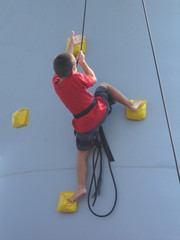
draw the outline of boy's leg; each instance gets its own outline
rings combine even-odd
[[[87,151],[78,151],[77,156],[77,171],[78,185],[78,189],[72,197],[67,200],[72,203],[76,200],[83,195],[85,195],[87,191],[86,190],[86,185],[85,187],[86,181],[87,165],[86,161],[88,156],[89,150]]]
[[[126,106],[131,109],[131,110],[136,111],[141,104],[142,103],[141,101],[129,102],[131,101],[118,90],[114,87],[111,85],[107,83],[101,83],[100,86],[105,86],[103,87],[107,88],[111,95],[114,100]]]

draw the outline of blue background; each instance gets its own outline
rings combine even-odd
[[[118,201],[115,210],[109,217],[101,219],[92,215],[88,209],[86,197],[82,197],[78,202],[78,211],[74,214],[63,214],[56,211],[60,191],[72,191],[77,188],[76,177],[76,148],[72,125],[72,117],[55,94],[52,84],[53,69],[52,64],[54,56],[65,51],[67,40],[73,29],[76,34],[81,34],[84,5],[84,0],[50,0],[31,0],[0,0],[0,61],[1,71],[0,104],[1,108],[0,125],[0,239],[5,240],[56,239],[60,238],[73,239],[95,239],[152,240],[178,240],[180,235],[180,187],[176,170],[155,67],[141,0],[89,0],[87,6],[85,32],[87,40],[86,61],[97,75],[98,83],[89,91],[93,93],[99,82],[107,82],[115,86],[130,99],[147,99],[147,118],[141,121],[131,121],[126,118],[126,108],[120,104],[116,104],[111,115],[104,124],[104,130],[115,159],[112,166],[118,189]],[[180,116],[178,107],[180,84],[180,33],[179,29],[180,15],[180,2],[176,0],[145,0],[147,11],[169,116],[177,157],[180,157]],[[114,192],[105,156],[104,158],[102,188],[101,195],[98,199],[95,208],[99,213],[103,213],[110,209],[113,200]],[[12,128],[12,113],[22,108],[30,108],[29,123],[27,127],[16,129]],[[89,187],[90,179],[92,172],[91,153],[88,162],[87,188]]]

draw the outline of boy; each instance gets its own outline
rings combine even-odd
[[[74,36],[74,32],[72,31],[70,43],[67,52],[56,56],[54,60],[54,69],[55,73],[53,77],[53,82],[54,88],[58,96],[65,105],[74,116],[72,123],[76,133],[76,143],[78,151],[77,154],[77,167],[78,189],[72,197],[68,199],[71,203],[73,202],[86,193],[86,176],[87,168],[86,161],[89,151],[92,147],[91,144],[95,134],[111,111],[111,105],[115,103],[116,101],[128,107],[134,111],[137,110],[141,103],[141,101],[131,102],[121,93],[115,88],[107,83],[101,83],[95,92],[94,96],[86,90],[97,82],[96,75],[86,62],[84,55],[81,50],[77,57],[78,62],[85,74],[79,73],[77,71],[76,60],[73,54],[74,46],[81,42],[81,35]]]

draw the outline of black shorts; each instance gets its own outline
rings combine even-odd
[[[107,110],[105,115],[101,121],[100,121],[98,125],[88,132],[80,133],[76,132],[76,143],[78,150],[83,151],[85,151],[91,149],[93,146],[93,141],[97,132],[99,128],[105,121],[108,115],[111,113],[112,109],[112,105],[116,103],[115,102],[107,88],[106,88],[103,86],[99,86],[96,90],[94,96],[95,97],[102,97],[105,102],[107,106]]]

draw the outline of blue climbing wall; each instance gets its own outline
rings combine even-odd
[[[0,240],[40,240],[72,239],[119,240],[179,240],[180,232],[180,187],[177,175],[156,72],[141,0],[88,0],[87,7],[85,33],[87,40],[86,60],[95,72],[99,83],[108,82],[116,87],[131,99],[147,99],[147,118],[142,121],[131,121],[126,118],[126,110],[124,106],[116,104],[111,115],[103,126],[115,159],[112,166],[118,189],[118,198],[117,205],[113,213],[109,217],[101,219],[92,215],[88,209],[86,197],[81,198],[78,203],[78,211],[74,214],[63,214],[56,211],[60,191],[71,191],[77,189],[76,176],[76,151],[75,140],[71,123],[72,117],[59,100],[55,94],[51,81],[53,74],[52,63],[55,55],[65,51],[67,40],[73,29],[77,34],[81,33],[84,4],[83,0],[50,1],[34,0],[0,0],[0,61],[1,71],[0,104],[1,108],[0,123],[1,127],[0,146]],[[180,33],[179,29],[180,15],[180,2],[176,0],[145,0],[147,11],[169,116],[177,156],[180,160],[180,115],[178,109],[180,82]],[[104,157],[101,195],[98,199],[95,208],[99,213],[103,213],[110,209],[113,201],[114,191],[107,165],[106,158]],[[11,128],[12,113],[24,107],[31,109],[28,127],[17,129]],[[88,162],[87,189],[92,175],[91,162],[92,154],[90,154]],[[96,86],[89,90],[93,93]]]

